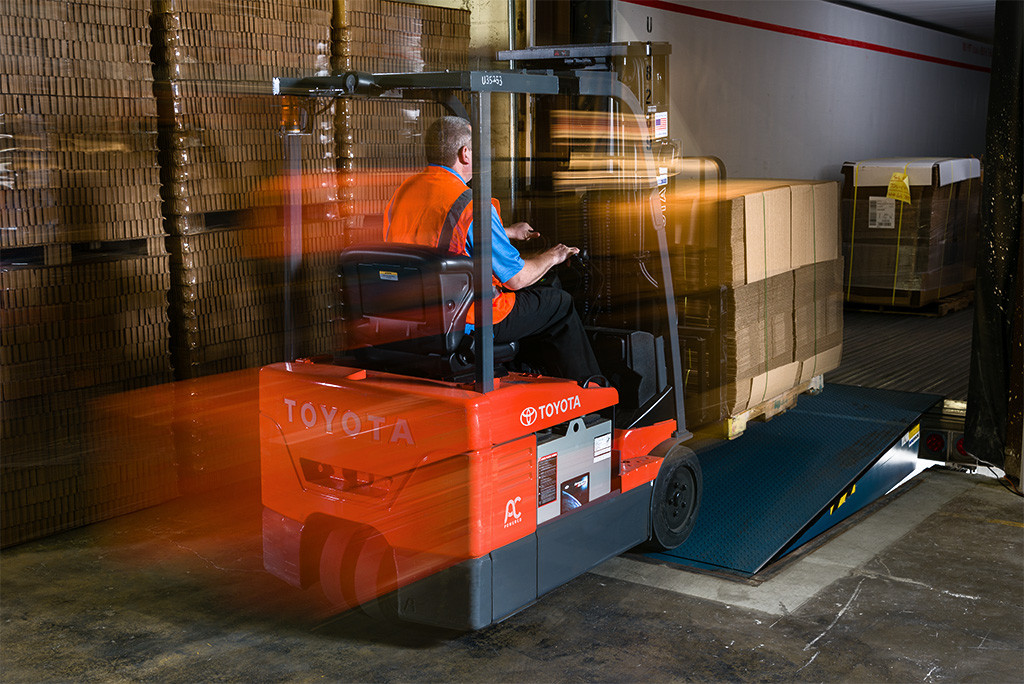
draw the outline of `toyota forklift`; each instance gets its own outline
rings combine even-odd
[[[688,446],[676,308],[665,229],[664,188],[668,151],[653,132],[664,125],[644,102],[644,83],[625,83],[615,65],[663,58],[668,45],[623,43],[573,49],[571,61],[553,47],[504,56],[527,66],[510,70],[391,74],[350,74],[275,81],[274,89],[292,109],[314,109],[339,98],[387,98],[436,101],[473,123],[473,257],[422,246],[385,243],[357,244],[341,252],[338,269],[344,343],[333,356],[271,364],[260,371],[260,421],[264,565],[269,572],[299,588],[317,584],[338,608],[374,607],[402,620],[461,630],[476,630],[512,615],[555,588],[608,559],[636,547],[669,551],[686,540],[701,508],[702,477],[699,462]],[[566,278],[585,320],[603,374],[580,383],[516,366],[517,344],[494,345],[491,306],[492,159],[490,129],[492,95],[509,93],[554,104],[538,113],[599,101],[610,119],[641,133],[614,152],[630,156],[626,211],[607,211],[588,224],[596,206],[608,206],[607,189],[578,194],[585,210],[566,243],[588,245]],[[613,232],[634,246],[635,263],[618,264],[635,277],[603,274],[603,299],[592,294],[597,249]],[[300,201],[285,214],[301,226]],[[477,323],[466,333],[466,314],[472,305]],[[602,270],[613,269],[616,260],[605,252]]]

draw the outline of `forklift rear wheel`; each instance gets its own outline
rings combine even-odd
[[[374,613],[379,601],[374,600],[391,592],[397,587],[397,575],[394,551],[383,535],[370,528],[349,529],[337,528],[330,533],[325,541],[320,559],[320,579],[322,591],[331,603],[344,609],[360,606],[368,607],[368,612]]]
[[[702,474],[696,454],[687,447],[676,445],[665,456],[654,484],[651,506],[651,537],[645,548],[649,550],[660,551],[671,550],[682,544],[689,535],[695,523],[700,504],[702,489]]]

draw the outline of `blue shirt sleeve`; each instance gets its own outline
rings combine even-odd
[[[503,284],[513,277],[524,267],[525,263],[517,250],[510,243],[497,211],[492,210],[492,239],[492,270],[494,274]],[[470,224],[467,240],[467,250],[469,254],[473,255],[472,231],[472,224]]]

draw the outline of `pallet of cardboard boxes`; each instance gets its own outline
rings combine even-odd
[[[892,158],[849,162],[843,164],[842,215],[842,236],[846,267],[844,278],[844,297],[847,302],[870,305],[921,308],[971,289],[974,279],[974,263],[981,199],[981,165],[977,158]]]
[[[332,61],[371,71],[465,68],[468,53],[469,11],[378,0],[254,0],[242,4],[200,0],[34,0],[0,3],[0,56],[7,68],[0,75],[0,190],[3,194],[0,283],[3,458],[0,546],[12,544],[152,505],[189,491],[232,480],[258,467],[257,429],[252,368],[283,357],[283,215],[281,102],[271,95],[271,78],[328,73]],[[336,137],[334,111],[322,112],[304,138],[304,170],[313,177],[303,190],[303,259],[294,284],[301,355],[332,351],[336,342],[331,324],[337,250],[359,235],[364,215],[378,214],[404,176],[380,162],[400,142],[409,150],[425,124],[417,108],[395,106],[386,120],[378,110],[348,111]],[[368,181],[355,197],[339,191],[337,171],[365,170]],[[199,383],[188,379],[227,372],[216,380]],[[225,419],[225,401],[236,410]]]
[[[242,5],[191,0],[155,0],[152,4],[153,67],[160,111],[160,166],[167,242],[171,257],[172,279],[170,291],[172,360],[179,380],[259,366],[282,358],[286,350],[284,312],[284,228],[281,220],[254,226],[251,217],[269,218],[259,208],[280,206],[281,197],[265,187],[280,174],[284,162],[280,100],[271,94],[271,79],[328,73],[333,0],[260,0]],[[328,300],[317,292],[326,291],[322,252],[303,255],[304,271],[295,279],[296,293],[311,303],[306,316],[296,318],[295,336],[303,341],[301,353],[310,353],[329,339]],[[333,130],[329,119],[320,119],[320,126],[303,135],[303,164],[308,171],[330,180],[334,165]],[[320,204],[334,199],[335,186],[306,188],[307,199]],[[310,220],[308,231],[329,232],[324,226]]]
[[[839,252],[838,184],[834,182],[777,180],[731,180],[718,183],[710,192],[679,183],[669,203],[668,226],[679,318],[688,427],[712,426],[730,438],[740,433],[749,419],[759,415],[768,417],[792,404],[797,393],[820,387],[823,374],[839,365],[842,345],[842,259]]]

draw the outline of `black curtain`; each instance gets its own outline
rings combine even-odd
[[[995,29],[987,120],[981,222],[978,249],[974,327],[965,439],[967,450],[977,458],[1003,468],[1009,476],[1019,482],[1021,473],[1022,387],[1024,372],[1021,363],[1021,321],[1024,249],[1021,239],[1022,201],[1022,78],[1024,3],[1019,0],[997,0],[995,8]]]

